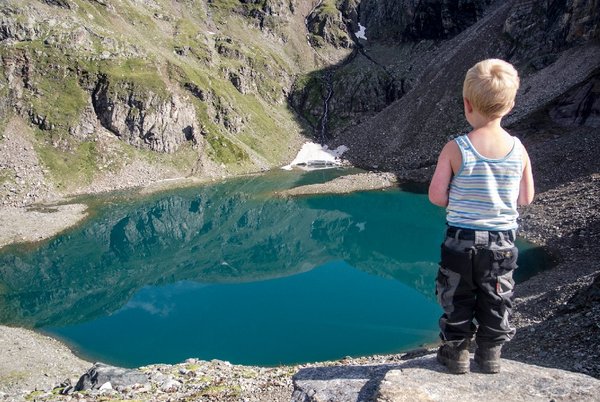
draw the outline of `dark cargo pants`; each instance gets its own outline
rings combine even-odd
[[[472,338],[474,334],[479,345],[500,345],[514,337],[515,329],[509,325],[509,318],[511,314],[514,283],[512,276],[516,266],[518,251],[514,244],[514,231],[500,232],[477,231],[450,227],[441,250],[441,260],[436,282],[436,294],[444,312],[439,321],[440,337],[446,341],[459,341]]]

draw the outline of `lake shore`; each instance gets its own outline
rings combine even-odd
[[[514,323],[518,330],[515,339],[504,348],[503,357],[541,366],[557,368],[587,374],[600,379],[600,308],[596,298],[600,292],[600,282],[596,288],[593,282],[599,271],[594,245],[600,238],[600,204],[600,175],[594,174],[566,185],[550,188],[537,196],[535,203],[522,210],[521,235],[527,239],[548,248],[555,260],[555,266],[518,285],[516,291]],[[175,399],[198,395],[198,387],[202,387],[208,400],[257,400],[288,401],[292,392],[292,375],[301,368],[314,365],[285,366],[272,368],[237,366],[218,361],[206,362],[193,360],[177,365],[153,365],[141,369],[152,378],[159,378],[157,384],[168,384],[170,379],[174,388],[163,393]],[[0,326],[0,347],[3,352],[0,367],[0,399],[20,400],[37,389],[38,400],[50,400],[50,390],[68,378],[73,382],[93,364],[77,358],[60,342],[28,330]],[[49,237],[85,218],[85,209],[74,207],[57,211],[0,209],[6,218],[0,221],[0,232],[14,233],[15,228],[48,227],[46,232],[34,231],[30,242]],[[317,193],[364,189],[357,182],[369,186],[382,181],[381,174],[357,175],[356,181],[347,179],[339,180],[328,190],[326,185],[311,189]],[[322,366],[335,365],[388,364],[407,357],[403,354],[374,356],[317,364]],[[185,374],[192,371],[203,373],[204,383],[190,381],[188,386],[176,379],[186,375],[190,378],[198,374]],[[131,389],[119,391],[119,398],[143,397],[143,393]],[[45,224],[44,215],[62,224],[56,226],[52,234],[51,225]],[[23,241],[21,234],[10,237],[11,241]],[[48,356],[51,363],[47,363],[42,356]],[[300,193],[309,194],[305,188]],[[13,356],[7,351],[17,351]],[[390,179],[389,186],[395,185]],[[94,399],[102,397],[99,393]]]

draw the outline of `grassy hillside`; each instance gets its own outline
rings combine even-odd
[[[112,1],[67,0],[61,1],[7,0],[0,5],[3,17],[0,23],[0,92],[6,99],[0,109],[0,118],[7,121],[11,115],[21,116],[36,128],[36,149],[50,179],[57,185],[86,185],[102,175],[103,159],[118,159],[124,151],[133,159],[143,160],[147,151],[172,154],[181,175],[191,174],[240,173],[259,170],[285,163],[291,157],[301,139],[303,128],[287,106],[287,96],[295,76],[313,68],[314,61],[308,43],[297,32],[304,18],[288,1],[264,1],[247,4],[231,0],[171,2],[166,0]],[[118,150],[112,158],[94,144],[100,135],[107,132],[123,142],[127,150]],[[113,164],[118,171],[124,164]],[[190,158],[190,149],[197,155]]]

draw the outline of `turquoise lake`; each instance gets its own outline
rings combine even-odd
[[[339,195],[318,195],[288,198],[277,197],[273,192],[306,184],[321,182],[352,172],[347,170],[320,170],[309,172],[278,171],[258,176],[239,178],[200,187],[175,190],[143,197],[118,193],[93,202],[92,216],[82,224],[49,241],[35,245],[6,247],[0,254],[0,324],[32,328],[61,339],[85,359],[127,367],[156,363],[178,363],[190,357],[226,360],[236,364],[273,365],[329,360],[350,356],[401,352],[437,340],[437,320],[441,311],[435,300],[434,283],[444,227],[444,210],[430,204],[425,194],[394,189]],[[521,242],[517,282],[543,268],[545,263],[542,251]]]

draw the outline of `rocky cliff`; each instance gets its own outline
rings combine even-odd
[[[0,129],[5,150],[15,148],[14,137],[25,138],[38,157],[44,181],[60,194],[96,191],[95,183],[113,181],[113,187],[127,186],[125,176],[135,170],[140,182],[167,177],[192,175],[206,177],[266,169],[288,161],[296,150],[304,129],[287,107],[286,98],[296,75],[314,68],[317,63],[305,38],[306,29],[304,19],[312,7],[309,2],[270,0],[249,2],[207,1],[167,2],[155,0],[100,1],[78,0],[8,0],[0,4]],[[26,197],[35,191],[30,178],[17,178],[18,162],[0,164],[0,195],[5,205],[25,205],[40,197]],[[12,137],[9,127],[22,127]],[[168,173],[157,173],[165,165],[169,166]],[[67,166],[78,165],[77,174]]]
[[[6,133],[20,118],[30,125],[27,141],[36,151],[46,184],[53,185],[59,193],[95,191],[94,183],[123,183],[124,172],[135,172],[140,182],[177,175],[211,176],[269,168],[290,158],[303,134],[318,141],[351,146],[348,155],[357,166],[400,171],[407,177],[427,177],[444,140],[467,128],[461,116],[460,88],[464,71],[478,59],[496,56],[514,62],[524,79],[515,110],[506,122],[522,134],[551,121],[568,133],[579,127],[598,128],[598,65],[599,13],[594,1],[425,1],[326,0],[315,2],[295,0],[161,2],[153,0],[140,1],[32,0],[3,2],[0,24],[0,127]],[[36,186],[21,185],[15,164],[2,164],[0,192],[5,203],[27,205]],[[65,165],[78,165],[80,174],[74,176]],[[166,163],[174,168],[163,174],[155,173]],[[531,141],[545,136],[532,134]],[[546,86],[549,77],[557,82]],[[367,29],[357,36],[361,26]]]
[[[390,71],[406,65],[406,82],[411,84],[402,91],[400,99],[391,103],[385,110],[363,124],[343,130],[332,143],[354,144],[349,156],[359,165],[402,171],[411,170],[425,178],[432,172],[426,172],[435,162],[436,155],[447,138],[468,129],[462,115],[461,89],[464,72],[478,60],[489,57],[503,58],[516,65],[522,77],[522,86],[515,109],[507,119],[508,126],[523,134],[527,127],[538,127],[541,120],[561,126],[563,136],[582,126],[597,130],[595,119],[599,111],[595,83],[599,66],[599,13],[593,2],[556,2],[508,1],[473,5],[471,18],[458,18],[465,13],[457,13],[455,26],[465,28],[456,35],[456,30],[445,30],[446,22],[438,20],[438,40],[431,42],[432,35],[424,33],[418,40],[413,34],[402,34],[399,38],[414,49],[422,48],[423,52],[414,53],[400,62],[392,61],[385,67]],[[369,45],[367,40],[364,45],[365,53],[377,56],[380,52],[377,45]],[[379,17],[378,21],[385,28],[388,19]]]

